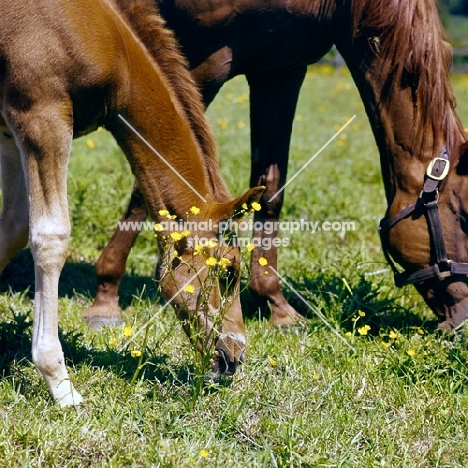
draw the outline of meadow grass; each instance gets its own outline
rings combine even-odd
[[[410,286],[397,291],[382,254],[376,228],[385,208],[378,154],[360,99],[348,72],[324,66],[311,67],[303,86],[294,125],[289,174],[293,174],[354,114],[353,123],[287,188],[283,220],[355,221],[355,231],[300,232],[290,236],[290,247],[280,249],[279,272],[295,290],[283,285],[289,301],[310,319],[302,328],[288,333],[270,328],[247,291],[242,294],[248,335],[248,359],[233,379],[207,385],[202,393],[193,384],[196,373],[193,352],[170,308],[162,308],[152,277],[157,254],[152,234],[143,232],[133,249],[121,290],[126,327],[90,332],[79,316],[82,309],[90,304],[95,290],[93,265],[124,210],[133,182],[127,162],[105,130],[75,141],[70,162],[69,193],[72,232],[67,263],[60,282],[60,333],[73,381],[87,401],[81,408],[62,410],[55,406],[30,361],[33,277],[32,260],[28,249],[19,253],[3,273],[0,285],[0,361],[3,377],[0,381],[0,467],[125,467],[173,467],[218,466],[240,467],[355,466],[441,467],[468,466],[467,363],[468,352],[465,336],[451,341],[434,335],[435,318]],[[248,188],[250,161],[247,84],[241,77],[226,84],[208,111],[219,144],[221,169],[234,195],[239,195]],[[468,77],[452,76],[462,120],[468,122]],[[142,367],[137,379],[133,378],[139,362],[130,352],[142,350],[144,324],[153,320]],[[327,328],[301,300],[296,291],[323,314],[334,329]]]

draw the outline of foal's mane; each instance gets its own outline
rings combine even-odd
[[[437,147],[437,135],[444,134],[449,154],[457,154],[459,149],[454,146],[460,143],[460,136],[465,139],[462,125],[454,113],[455,99],[449,79],[448,71],[452,58],[452,50],[446,39],[440,20],[435,0],[351,0],[351,7],[353,14],[353,34],[355,38],[361,35],[368,37],[377,37],[379,41],[377,52],[383,67],[390,67],[389,81],[387,88],[388,94],[382,97],[384,105],[392,100],[392,91],[406,85],[412,88],[414,105],[419,111],[419,122],[415,122],[415,149],[431,142]]]
[[[188,64],[183,56],[179,45],[172,31],[166,27],[164,21],[155,5],[154,0],[114,0],[120,10],[137,36],[142,42],[165,76],[182,109],[203,154],[204,165],[208,173],[208,180],[214,191],[215,201],[227,198],[231,198],[228,190],[222,178],[219,174],[219,166],[216,143],[205,115],[200,92],[189,70]]]

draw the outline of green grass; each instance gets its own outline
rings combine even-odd
[[[30,252],[20,252],[2,276],[0,302],[0,364],[3,376],[0,382],[0,466],[63,467],[173,467],[218,466],[240,467],[355,466],[442,467],[467,466],[468,446],[467,344],[465,338],[451,341],[432,335],[435,319],[411,287],[396,290],[382,255],[376,229],[385,207],[377,150],[358,94],[347,71],[331,73],[328,67],[315,67],[307,74],[295,120],[289,172],[293,175],[349,117],[357,115],[339,144],[335,141],[288,187],[283,214],[284,220],[302,217],[318,221],[354,220],[357,230],[342,234],[337,232],[295,233],[290,247],[281,249],[279,272],[338,329],[341,340],[305,307],[292,290],[283,288],[290,301],[311,319],[304,328],[288,334],[269,328],[246,292],[242,298],[247,313],[248,359],[233,380],[210,386],[200,395],[193,384],[195,374],[193,353],[170,308],[162,309],[151,278],[157,254],[151,234],[141,235],[131,255],[121,297],[126,322],[137,334],[148,319],[154,317],[149,343],[149,360],[139,379],[131,383],[138,362],[129,352],[142,345],[142,335],[127,347],[122,328],[91,332],[80,319],[80,311],[91,303],[95,287],[92,266],[121,216],[133,183],[127,164],[106,131],[75,141],[70,162],[69,190],[70,212],[73,228],[68,259],[60,284],[61,338],[74,383],[86,399],[86,406],[62,411],[54,405],[45,386],[30,362],[31,323],[33,276]],[[248,186],[250,163],[247,86],[243,78],[226,83],[208,113],[219,142],[222,171],[234,195],[240,195]],[[468,123],[468,77],[452,76],[462,119]],[[364,325],[371,327],[366,336],[357,331]]]

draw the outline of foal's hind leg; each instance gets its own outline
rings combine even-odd
[[[58,334],[58,287],[59,277],[66,258],[68,240],[70,233],[67,198],[67,166],[72,137],[72,127],[64,122],[57,109],[62,110],[64,115],[68,117],[68,107],[62,103],[48,106],[42,103],[35,105],[29,113],[18,114],[13,117],[16,127],[14,131],[21,150],[24,171],[26,175],[29,206],[30,234],[29,239],[35,265],[35,277],[34,318],[32,348],[32,357],[35,365],[44,378],[54,399],[62,406],[82,403],[82,397],[74,388],[69,378]]]
[[[256,213],[254,222],[273,223],[278,221],[283,202],[284,190],[269,201],[286,182],[287,167],[292,127],[299,91],[305,76],[306,66],[289,71],[259,73],[247,76],[250,87],[251,143],[252,159],[251,186],[263,185],[267,187],[261,200],[262,210]],[[251,262],[252,277],[249,286],[258,298],[267,302],[271,308],[271,322],[278,326],[290,326],[303,317],[289,305],[280,289],[279,279],[272,269],[263,267],[258,262],[260,257],[266,258],[269,266],[277,270],[277,248],[270,242],[279,235],[276,227],[268,235],[264,230],[254,231],[254,238],[261,246],[256,247],[252,253]]]
[[[12,256],[27,245],[28,239],[28,225],[29,225],[27,196],[23,169],[21,162],[20,154],[12,134],[8,128],[0,126],[0,156],[3,200],[2,208],[2,212],[0,216],[0,271],[1,273]]]

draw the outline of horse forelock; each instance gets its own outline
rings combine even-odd
[[[188,64],[181,52],[180,47],[172,31],[167,27],[156,6],[154,0],[114,0],[119,9],[127,20],[130,26],[159,66],[180,105],[182,111],[203,154],[204,164],[208,174],[208,181],[212,185],[214,201],[223,200],[231,196],[223,180],[219,175],[217,149],[214,137],[206,119],[200,93],[196,84],[189,70]]]
[[[440,144],[438,136],[443,134],[449,154],[458,154],[460,139],[464,139],[463,127],[453,111],[455,104],[455,99],[450,82],[448,73],[452,58],[452,49],[446,40],[446,36],[441,24],[435,0],[351,0],[351,8],[353,16],[353,37],[365,36],[378,38],[378,55],[383,67],[390,71],[386,94],[382,99],[382,105],[390,105],[393,91],[409,85],[412,89],[413,98],[419,121],[415,123],[414,148],[422,148],[430,144],[434,146],[433,151],[437,151]]]

